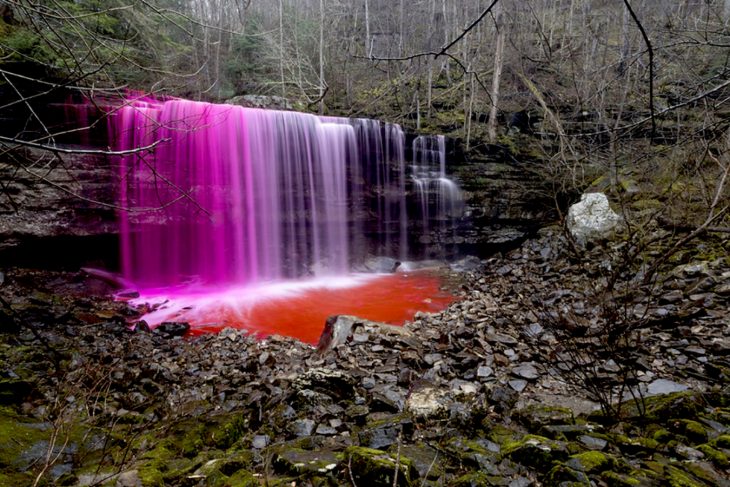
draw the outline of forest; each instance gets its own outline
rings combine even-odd
[[[730,0],[0,0],[0,485],[209,486],[715,486],[730,480]]]

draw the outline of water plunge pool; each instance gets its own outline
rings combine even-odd
[[[150,311],[141,318],[153,327],[165,322],[188,322],[191,326],[190,334],[216,333],[227,327],[243,329],[258,336],[281,335],[293,337],[316,345],[328,316],[343,314],[399,325],[413,318],[418,311],[439,312],[455,300],[454,296],[443,288],[443,275],[433,271],[418,271],[391,274],[357,274],[349,276],[287,281],[249,286],[225,288],[175,288],[141,289],[139,297],[132,300],[132,304],[150,307]]]

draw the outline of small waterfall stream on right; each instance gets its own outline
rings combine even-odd
[[[458,185],[446,175],[446,138],[441,135],[422,135],[415,138],[412,145],[412,159],[411,174],[413,182],[414,199],[418,208],[418,213],[420,220],[420,243],[425,245],[425,258],[443,258],[447,250],[446,245],[431,245],[445,238],[449,232],[454,236],[456,227],[453,221],[462,216],[464,205],[463,195]],[[439,251],[434,250],[435,246]]]

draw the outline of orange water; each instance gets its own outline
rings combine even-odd
[[[419,311],[436,312],[444,309],[456,298],[448,292],[441,290],[442,282],[438,275],[426,272],[416,272],[360,277],[351,281],[337,282],[325,280],[305,282],[284,287],[276,286],[209,292],[144,295],[137,301],[152,302],[165,302],[158,310],[142,317],[152,326],[165,321],[182,321],[190,323],[192,334],[215,333],[227,327],[243,329],[261,336],[276,334],[293,337],[309,343],[316,343],[329,316],[340,314],[349,314],[372,320],[402,325]]]

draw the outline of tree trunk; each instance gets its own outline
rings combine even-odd
[[[498,101],[500,90],[501,75],[503,66],[503,61],[505,38],[505,30],[502,24],[502,13],[501,4],[498,3],[495,14],[495,23],[497,35],[491,95],[491,105],[487,128],[488,139],[490,143],[495,143],[497,139],[497,125]]]
[[[619,66],[618,72],[621,77],[625,77],[630,51],[630,31],[629,29],[631,20],[629,10],[625,7],[623,8],[622,31],[623,43],[622,45]]]
[[[324,73],[324,29],[325,17],[324,0],[320,0],[320,27],[319,60],[319,75],[320,79],[319,86],[319,107],[320,115],[324,113],[325,78]]]
[[[280,49],[279,58],[280,78],[281,86],[281,91],[282,97],[286,98],[286,93],[284,73],[284,42],[283,19],[283,0],[279,0],[279,26],[280,34],[279,45]]]
[[[364,18],[365,26],[365,48],[364,52],[365,56],[369,57],[372,55],[370,41],[370,29],[369,6],[369,1],[365,0],[364,6],[365,10],[365,20]]]

